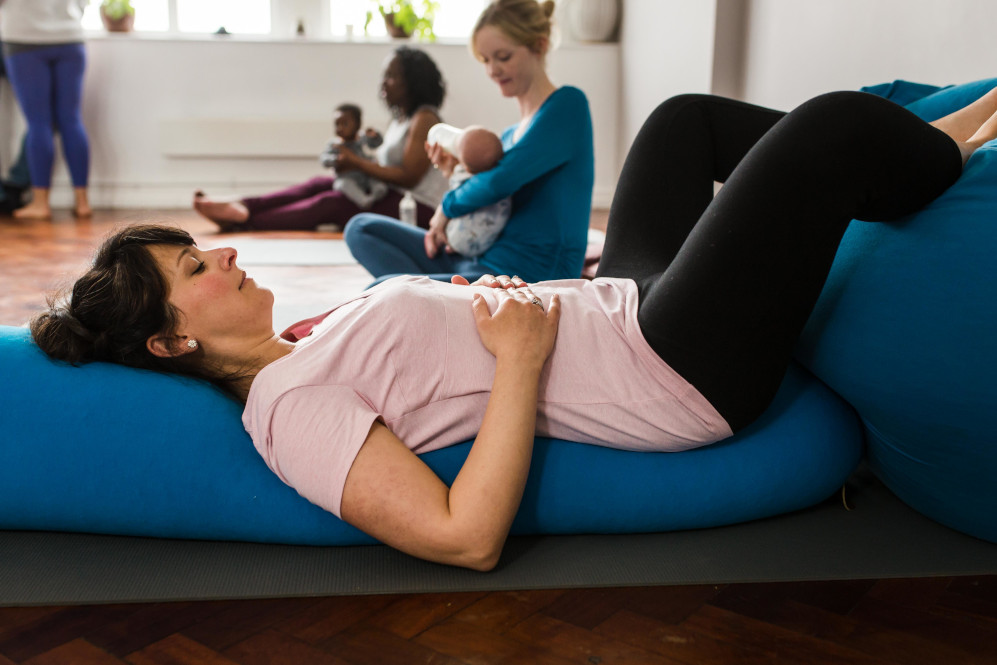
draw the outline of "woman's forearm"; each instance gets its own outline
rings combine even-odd
[[[421,170],[409,168],[392,166],[385,166],[372,161],[366,161],[356,167],[366,174],[388,184],[408,189],[415,187],[422,178],[429,167],[428,162],[425,168]]]
[[[428,560],[487,571],[496,565],[521,500],[530,467],[537,414],[540,375],[554,347],[560,315],[560,299],[555,293],[545,311],[526,285],[511,289],[501,289],[497,296],[499,304],[493,314],[483,296],[475,293],[471,303],[481,343],[496,359],[492,388],[478,434],[461,469],[450,488],[381,422],[375,421],[347,476],[340,505],[343,519],[393,547]]]
[[[500,359],[496,363],[496,371],[492,390],[481,427],[465,463],[452,485],[449,494],[450,517],[475,553],[476,568],[490,569],[497,561],[520,503],[529,471],[535,431],[540,368],[515,360],[504,361]]]

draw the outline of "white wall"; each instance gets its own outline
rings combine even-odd
[[[712,0],[624,0],[620,29],[622,68],[620,88],[622,103],[620,134],[621,165],[627,149],[646,118],[660,102],[676,94],[695,92],[711,92],[716,14],[716,2]]]
[[[997,22],[997,2],[988,0],[744,0],[749,3],[742,96],[750,102],[788,109],[816,94],[836,89],[855,89],[865,85],[899,79],[938,84],[959,83],[997,75],[997,41],[993,30]]]
[[[331,134],[331,108],[347,100],[362,105],[365,123],[383,129],[390,117],[377,96],[382,66],[394,47],[392,42],[338,42],[327,40],[269,40],[202,38],[179,39],[100,34],[88,42],[89,61],[85,84],[84,119],[92,142],[91,195],[96,207],[180,207],[189,205],[192,190],[199,187],[215,193],[254,193],[291,184],[321,172],[316,157]],[[564,44],[549,56],[550,73],[556,83],[576,85],[588,94],[596,130],[596,204],[607,205],[615,185],[618,153],[618,105],[619,47],[615,44],[586,45]],[[288,120],[297,132],[284,157],[225,157],[176,158],[163,142],[164,123],[202,118]],[[516,101],[502,98],[463,44],[423,45],[442,70],[449,90],[441,112],[446,120],[458,125],[479,124],[498,130],[518,120]],[[53,200],[58,205],[69,204],[68,178],[60,158],[53,187]],[[302,131],[314,133],[311,150],[301,151]]]
[[[817,94],[836,89],[851,89],[899,78],[946,85],[997,75],[997,45],[993,26],[997,24],[997,3],[992,0],[622,0],[621,49],[621,88],[620,165],[643,120],[658,103],[670,95],[687,92],[712,92],[786,110]]]
[[[786,109],[814,95],[831,89],[850,89],[898,78],[945,84],[997,75],[997,48],[992,26],[997,25],[997,3],[990,0],[622,0],[620,44],[582,45],[565,42],[549,59],[555,82],[580,86],[589,96],[596,130],[596,206],[608,205],[627,148],[647,115],[663,98],[683,92],[715,92]],[[91,40],[84,116],[93,141],[93,201],[99,206],[186,206],[195,186],[219,192],[250,193],[294,182],[317,173],[313,155],[259,158],[173,158],[165,155],[160,134],[162,121],[196,118],[285,118],[318,129],[315,152],[328,135],[322,127],[335,104],[349,99],[363,105],[368,123],[383,127],[388,117],[375,96],[381,65],[393,45],[389,43],[276,40],[163,39],[100,35]],[[463,45],[427,45],[450,84],[443,115],[454,124],[478,123],[497,129],[516,120],[515,102],[501,98]],[[60,160],[54,197],[60,206],[69,201],[68,181]],[[6,84],[0,92],[0,112],[11,113],[12,103]],[[9,166],[10,140],[0,142],[0,158]]]

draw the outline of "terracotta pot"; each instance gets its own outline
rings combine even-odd
[[[406,39],[411,36],[411,32],[406,31],[405,29],[394,24],[394,13],[384,13],[383,16],[387,32],[392,38],[401,39]]]
[[[103,24],[105,28],[108,32],[129,32],[133,30],[134,18],[134,13],[130,14],[126,14],[117,19],[113,19],[107,15],[102,6],[100,11]]]

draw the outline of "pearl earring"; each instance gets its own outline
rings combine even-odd
[[[194,339],[189,339],[187,342],[187,347],[192,350],[197,348],[198,346],[198,342]]]

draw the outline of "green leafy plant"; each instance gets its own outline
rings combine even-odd
[[[379,14],[383,17],[390,17],[394,25],[402,32],[407,35],[416,34],[420,41],[435,41],[436,37],[433,28],[436,12],[439,8],[439,4],[434,0],[371,0],[377,7]],[[368,12],[365,30],[373,16],[373,12]]]
[[[133,6],[130,0],[103,0],[101,4],[101,8],[106,16],[113,20],[118,20],[126,16],[134,15],[135,11]]]

